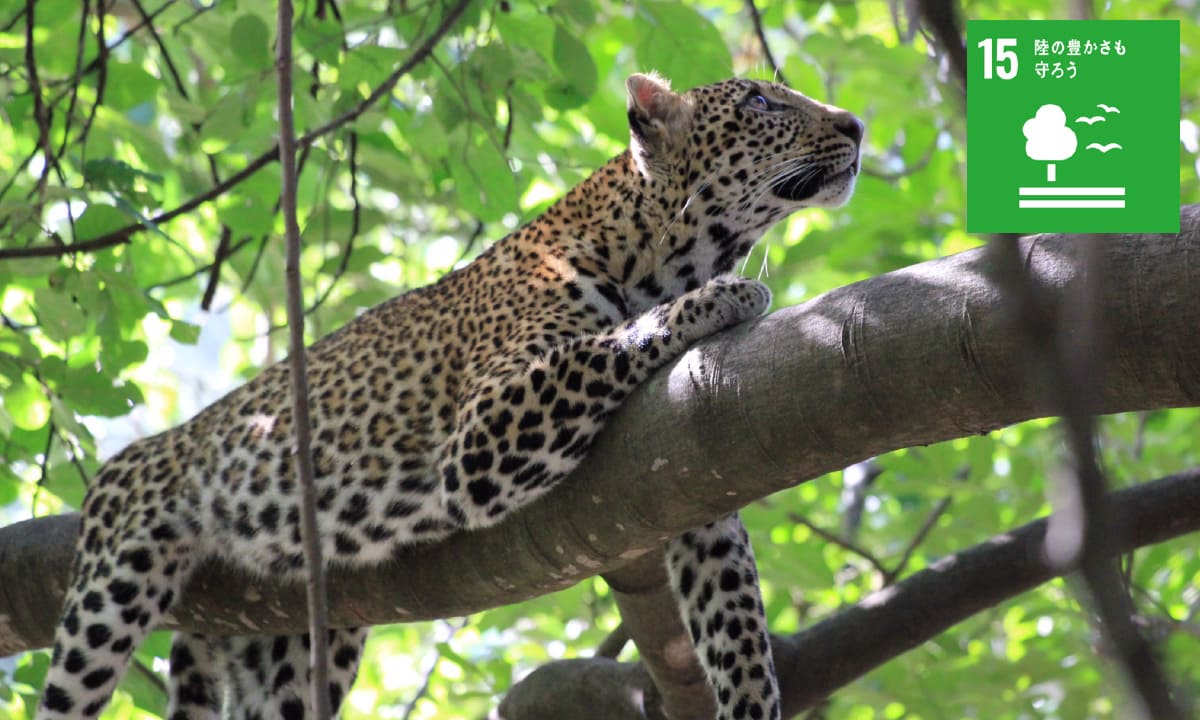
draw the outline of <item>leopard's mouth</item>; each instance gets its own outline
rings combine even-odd
[[[772,192],[777,196],[783,199],[793,201],[802,201],[812,197],[827,183],[829,172],[825,167],[810,172],[802,173],[796,176],[787,178],[772,187]]]
[[[772,187],[772,192],[782,199],[799,202],[813,197],[825,187],[836,184],[844,184],[853,181],[859,171],[859,159],[857,153],[847,167],[840,170],[835,170],[831,168],[820,168],[808,173],[803,173],[798,176],[785,179]]]

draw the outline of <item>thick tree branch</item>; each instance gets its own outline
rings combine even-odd
[[[405,550],[390,565],[359,571],[335,570],[330,579],[332,625],[374,624],[460,615],[552,592],[651,552],[671,536],[721,516],[765,495],[882,452],[976,434],[1053,412],[1052,401],[1027,376],[1028,349],[1011,331],[1006,300],[987,273],[985,251],[976,250],[897,271],[837,290],[702,343],[635,393],[599,440],[588,461],[555,493],[491,529]],[[1200,206],[1184,207],[1181,235],[1109,235],[1103,241],[1111,269],[1101,303],[1113,336],[1093,408],[1100,413],[1200,405],[1200,294],[1194,291],[1200,280]],[[69,570],[77,518],[66,516],[0,528],[0,581],[9,596],[0,600],[0,655],[48,644]],[[303,627],[303,590],[213,564],[200,570],[173,616],[174,625],[207,632],[300,632]],[[1048,289],[1038,300],[1051,315],[1080,280],[1081,247],[1064,236],[1039,236],[1022,241],[1021,250],[1030,273]]]
[[[711,718],[716,716],[716,702],[693,646],[690,635],[680,616],[675,597],[669,585],[665,556],[657,550],[603,576],[612,591],[622,617],[623,625],[637,646],[642,664],[653,681],[651,686],[657,688],[647,710],[669,718]],[[661,705],[661,710],[652,709]]]
[[[1042,519],[945,558],[893,586],[884,589],[791,637],[773,636],[772,641],[786,718],[816,705],[844,685],[979,612],[1029,590],[1064,572],[1044,557],[1047,520]],[[639,665],[595,658],[547,664],[525,678],[512,689],[500,707],[502,720],[539,720],[562,717],[590,720],[610,717],[596,713],[594,708],[611,705],[635,692],[644,693],[644,710],[629,703],[617,717],[639,720],[663,720],[654,686]],[[1111,493],[1109,505],[1114,510],[1112,551],[1121,553],[1200,530],[1200,468]],[[557,715],[543,714],[542,708],[553,708]]]

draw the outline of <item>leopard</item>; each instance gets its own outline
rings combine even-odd
[[[363,312],[307,349],[310,420],[319,542],[327,566],[369,567],[387,562],[400,548],[494,525],[551,491],[583,461],[606,421],[637,387],[699,340],[763,315],[773,298],[765,284],[733,272],[767,230],[802,207],[839,207],[850,199],[860,171],[864,123],[852,113],[773,82],[738,77],[678,92],[657,73],[636,73],[626,79],[629,145],[547,209],[435,283],[403,293]],[[210,561],[281,579],[303,579],[305,570],[294,449],[289,365],[280,361],[173,429],[133,442],[102,464],[85,495],[73,568],[38,709],[41,720],[95,718],[105,707],[141,640],[170,617],[196,567]],[[664,552],[672,590],[722,719],[780,720],[780,699],[754,557],[745,528],[736,513],[670,540]],[[179,630],[171,641],[167,717],[176,720],[312,718],[308,635],[217,637]],[[335,713],[352,685],[367,636],[367,628],[330,629],[329,694]]]

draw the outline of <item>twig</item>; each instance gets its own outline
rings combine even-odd
[[[782,70],[776,61],[771,51],[765,32],[761,16],[754,0],[745,0],[745,4],[748,12],[752,20],[756,35],[762,48],[763,54],[765,58],[773,70],[775,80],[786,85],[789,84]]]
[[[74,75],[70,88],[68,105],[65,114],[64,127],[57,155],[62,156],[65,152],[70,135],[71,127],[74,117],[74,111],[78,98],[78,89],[81,82],[83,67],[83,58],[85,53],[89,8],[89,3],[85,0],[81,5],[81,14],[76,49],[77,54]]]
[[[104,0],[97,0],[97,24],[96,35],[98,50],[97,58],[89,65],[97,70],[97,76],[96,95],[75,141],[82,149],[82,155],[86,156],[86,140],[97,115],[99,107],[103,104],[107,85],[107,62],[110,51],[104,32],[106,7]],[[168,2],[160,10],[166,9]],[[91,70],[85,70],[86,75]]]
[[[108,53],[122,45],[143,28],[146,22],[139,22],[138,24],[130,27],[113,42],[109,46],[100,46],[100,51],[106,59]],[[149,21],[156,18],[178,0],[166,0],[161,6],[149,14]],[[96,70],[101,60],[100,55],[84,69],[83,74],[87,75]],[[98,18],[103,19],[106,7],[104,3],[98,3]],[[103,32],[101,27],[98,32]]]
[[[240,288],[239,293],[244,295],[248,290],[257,272],[269,240],[269,236],[263,236],[255,255]]]
[[[182,79],[160,35],[154,26],[153,21],[140,0],[132,0],[132,3],[137,11],[141,20],[141,24],[147,28],[165,63],[179,94],[186,99],[190,98]]]
[[[171,210],[160,213],[147,222],[128,225],[93,239],[64,246],[40,246],[0,249],[0,260],[18,258],[55,256],[103,249],[127,243],[134,234],[169,221],[221,196],[266,166],[279,160],[279,147],[276,145],[249,162],[242,170]],[[399,79],[430,55],[436,45],[453,26],[472,0],[459,0],[446,14],[436,29],[413,52],[406,61],[364,100],[347,112],[325,124],[306,133],[296,140],[298,146],[306,146],[356,119],[392,90]]]
[[[8,21],[2,25],[0,25],[0,33],[9,33],[15,25],[25,16],[25,9],[23,8],[14,14],[14,16]]]
[[[220,273],[223,263],[230,253],[230,243],[232,236],[232,230],[227,225],[223,225],[213,261],[210,266],[209,279],[202,297],[200,308],[206,312],[210,311],[215,294],[219,284]]]
[[[44,101],[36,63],[34,34],[35,22],[35,0],[26,0],[25,15],[26,19],[25,36],[25,61],[29,90],[33,99],[34,118],[38,128],[37,146],[42,150],[44,165],[35,187],[39,206],[44,203],[47,178],[51,168],[55,163],[55,157],[51,151],[50,142],[50,112]]]
[[[613,659],[617,659],[624,648],[631,638],[623,622],[617,626],[597,647],[594,653],[595,657],[601,657]]]
[[[166,684],[161,677],[143,662],[135,658],[131,668],[135,672],[140,675],[147,681],[154,686],[162,698],[166,698],[168,694],[168,689]]]
[[[32,160],[36,157],[39,150],[35,147],[25,158],[24,160],[17,164],[9,178],[0,189],[0,200],[12,187]]]
[[[424,675],[422,685],[406,705],[400,720],[411,720],[416,709],[418,702],[427,694],[437,667],[441,659],[441,651],[435,649],[435,655]],[[461,618],[456,625],[449,622],[445,623],[449,630],[447,642],[455,636],[468,622],[469,618]]]
[[[91,479],[89,474],[79,458],[82,448],[78,437],[73,435],[68,435],[65,430],[60,429],[60,439],[66,448],[68,460],[71,462],[80,478],[81,483],[85,488],[90,486]]]
[[[504,95],[507,118],[503,140],[503,146],[506,153],[510,149],[514,124],[514,107],[511,95],[511,90],[512,82],[510,79],[509,85],[506,89]]]
[[[890,575],[890,571],[884,565],[873,553],[854,542],[841,537],[814,524],[802,515],[793,512],[787,514],[790,520],[807,528],[814,534],[852,554],[859,556],[873,566],[885,579]]]
[[[184,283],[210,271],[213,267],[214,262],[205,265],[199,266],[190,272],[165,281],[157,282],[146,287],[146,290],[158,289],[170,287]],[[231,257],[243,248],[253,242],[254,238],[250,237],[244,237],[230,247],[226,253],[226,258]]]
[[[351,218],[352,222],[350,232],[338,266],[335,270],[329,284],[320,296],[313,301],[305,311],[306,315],[314,312],[327,301],[332,292],[346,271],[355,247],[355,242],[360,232],[361,224],[361,204],[358,191],[357,176],[358,165],[357,156],[357,133],[352,131],[349,135],[349,141],[348,160],[350,180],[350,193],[353,205]]]
[[[861,170],[864,175],[887,181],[895,181],[914,174],[924,169],[929,163],[937,148],[938,142],[936,136],[921,157],[914,163],[905,165],[903,169],[896,171],[886,171],[864,165]]]
[[[297,220],[296,142],[293,111],[292,58],[292,34],[293,10],[291,0],[279,0],[276,46],[279,106],[278,115],[280,137],[278,145],[281,168],[281,208],[284,219],[287,244],[286,276],[287,294],[287,313],[290,330],[289,356],[293,405],[296,469],[302,495],[301,510],[301,530],[307,574],[306,584],[310,642],[309,683],[313,716],[318,720],[328,720],[331,715],[328,675],[328,615],[324,568],[317,522],[316,495],[312,454],[302,296],[299,273],[300,257],[300,233]]]
[[[52,419],[48,425],[48,431],[42,459],[39,463],[39,476],[31,502],[31,517],[37,517],[38,505],[42,491],[48,478],[48,467],[51,453],[56,434],[56,427]]]
[[[948,496],[940,500],[927,517],[921,528],[909,543],[901,558],[894,569],[889,573],[886,584],[891,584],[904,570],[916,549],[925,539],[937,521],[948,508],[952,501]]]

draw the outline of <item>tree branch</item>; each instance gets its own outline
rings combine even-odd
[[[773,71],[775,80],[784,84],[789,84],[781,68],[774,58],[768,42],[760,13],[754,0],[745,0],[745,4],[752,21],[756,35],[762,48],[763,54]]]
[[[700,344],[633,394],[602,435],[583,467],[549,497],[488,530],[451,537],[441,543],[403,549],[389,565],[357,571],[334,570],[330,584],[331,625],[345,626],[458,616],[558,590],[656,550],[672,535],[708,522],[773,492],[890,450],[976,434],[1054,412],[1052,400],[1027,378],[1028,347],[1011,330],[1008,302],[987,271],[988,253],[974,250],[863,281],[779,312]],[[1200,309],[1196,257],[1200,252],[1200,205],[1184,207],[1180,235],[1111,235],[1102,240],[1111,269],[1100,303],[1114,338],[1093,400],[1099,413],[1200,405]],[[1,604],[0,655],[48,644],[70,567],[77,517],[65,516],[0,528],[0,584],[7,586],[7,604]],[[303,589],[211,564],[199,571],[171,619],[174,626],[208,633],[303,632]],[[1037,300],[1052,315],[1081,280],[1081,243],[1065,236],[1035,236],[1020,245],[1030,273],[1047,289]]]
[[[772,643],[783,702],[783,716],[788,717],[815,706],[838,689],[889,660],[916,647],[975,614],[1064,573],[1043,555],[1048,519],[1041,519],[945,558],[902,581],[869,596],[793,636],[773,636]],[[536,670],[511,689],[499,708],[502,720],[538,720],[567,716],[580,720],[607,718],[593,709],[611,704],[634,689],[645,693],[645,712],[631,711],[619,717],[640,720],[662,720],[653,684],[646,682],[646,672],[636,664],[597,658],[551,663]],[[1110,549],[1120,554],[1200,530],[1200,469],[1195,469],[1109,494],[1117,529]],[[541,708],[555,708],[556,715],[542,714]]]
[[[305,320],[300,274],[300,231],[297,218],[297,149],[293,109],[293,64],[292,41],[293,9],[291,0],[279,0],[277,16],[276,66],[278,93],[278,116],[280,135],[278,143],[281,172],[280,208],[283,215],[286,241],[286,306],[289,331],[289,362],[296,476],[300,495],[300,526],[305,564],[306,605],[310,643],[309,672],[311,709],[316,720],[328,720],[332,713],[329,689],[329,649],[326,573],[317,518],[305,336]],[[223,236],[221,245],[227,245],[228,236]]]

